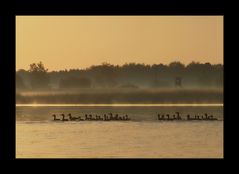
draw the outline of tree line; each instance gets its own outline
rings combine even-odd
[[[27,70],[21,69],[16,72],[16,89],[54,89],[77,88],[140,88],[144,87],[149,88],[160,88],[175,87],[175,78],[181,77],[182,81],[182,87],[223,87],[223,64],[216,64],[193,62],[187,65],[182,64],[181,62],[175,61],[167,65],[163,64],[155,64],[151,65],[134,63],[127,63],[121,66],[107,63],[103,63],[100,65],[94,65],[85,69],[75,69],[55,71],[49,72],[42,62],[30,64],[29,69]]]

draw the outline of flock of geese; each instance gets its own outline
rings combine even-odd
[[[209,121],[218,120],[218,119],[213,117],[213,115],[208,115],[206,112],[205,114],[200,116],[198,115],[193,116],[195,117],[191,117],[188,113],[187,118],[186,120],[204,120]],[[166,115],[162,114],[163,115],[158,114],[158,120],[166,120],[170,121],[177,120],[183,120],[179,114],[179,112],[176,112],[176,115],[173,115],[171,118],[169,114],[164,114]]]
[[[77,117],[73,117],[70,112],[68,115],[68,118],[66,118],[65,114],[61,114],[62,118],[56,118],[58,117],[54,114],[51,116],[53,116],[53,120],[56,121],[127,121],[132,120],[128,117],[127,113],[124,117],[123,115],[122,117],[117,114],[114,117],[112,113],[106,114],[105,113],[103,117],[102,117],[99,115],[95,115],[95,117],[94,117],[90,114],[85,114],[84,118],[81,118],[81,116]]]
[[[86,115],[82,118],[81,116],[75,117],[72,116],[70,112],[67,116],[69,117],[67,119],[65,115],[66,114],[61,114],[61,119],[59,118],[54,114],[52,115],[53,117],[53,121],[127,121],[132,120],[128,117],[127,113],[125,116],[120,116],[117,114],[113,115],[112,113],[106,114],[102,117],[99,115],[95,115],[95,117],[94,117],[90,114],[84,114]],[[177,113],[171,116],[168,114],[158,114],[158,120],[163,121],[183,120],[185,120],[180,116],[179,112],[175,112]],[[213,115],[208,115],[206,112],[205,114],[200,116],[198,115],[194,115],[196,116],[192,117],[188,114],[186,120],[202,120],[211,121],[218,120],[218,119],[213,117]]]

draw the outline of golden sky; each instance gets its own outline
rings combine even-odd
[[[150,64],[157,64],[162,63],[167,64],[173,61],[180,61],[187,64],[193,61],[216,63],[223,63],[223,16],[16,16],[16,70],[21,69],[29,69],[29,64],[36,62],[42,61],[50,71],[54,70],[80,68],[85,68],[105,62],[120,65],[131,62]]]

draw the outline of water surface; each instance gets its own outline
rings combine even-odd
[[[36,105],[32,106],[16,106],[16,158],[26,158],[30,157],[37,158],[128,158],[223,158],[223,106],[195,106],[197,105],[189,106],[181,105],[175,106],[169,105],[139,106],[125,105],[101,105],[97,106],[93,105],[75,106],[62,105],[54,106],[45,105],[39,106]],[[100,115],[110,113],[122,115],[127,114],[133,120],[126,122],[119,121],[103,122],[92,121],[74,122],[61,122],[57,123],[53,121],[51,115],[54,114],[58,115],[62,113],[66,114],[70,113],[74,116],[82,116],[85,114]],[[157,120],[157,114],[164,114],[166,113],[173,114],[178,111],[183,117],[187,114],[203,114],[205,113],[212,114],[221,121],[176,121],[170,122]]]

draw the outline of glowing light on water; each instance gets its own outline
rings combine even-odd
[[[68,107],[83,106],[92,106],[99,107],[104,106],[121,107],[129,106],[132,107],[150,107],[154,106],[167,107],[175,107],[173,106],[180,107],[188,107],[186,106],[193,107],[206,107],[210,106],[219,107],[223,107],[223,104],[218,103],[212,104],[197,104],[199,103],[191,104],[39,104],[33,103],[35,104],[16,104],[16,107],[21,107],[25,106],[34,107],[48,107],[46,106],[53,107],[63,107],[70,106]]]

